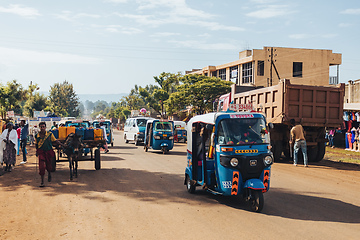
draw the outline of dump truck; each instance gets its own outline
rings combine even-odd
[[[270,131],[272,151],[276,162],[286,159],[290,159],[290,147],[289,143],[291,126],[290,119],[294,119],[303,126],[306,134],[307,149],[309,161],[316,162],[322,160],[325,154],[325,128],[336,128],[340,126],[342,122],[345,84],[341,84],[330,86],[296,85],[290,83],[289,79],[283,79],[276,85],[268,87],[253,87],[252,91],[248,87],[241,91],[241,86],[232,85],[232,90],[228,97],[220,98],[219,106],[226,106],[231,102],[235,104],[246,104],[251,103],[255,111],[262,112],[265,114],[268,123],[273,123],[273,127]]]

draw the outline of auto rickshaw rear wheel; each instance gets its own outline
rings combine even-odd
[[[192,184],[190,179],[189,175],[186,175],[185,182],[187,190],[189,193],[194,193],[196,189],[196,186]]]
[[[249,200],[250,204],[250,207],[253,212],[261,212],[263,208],[264,204],[264,199],[263,194],[261,190],[252,190],[251,195],[251,199]]]

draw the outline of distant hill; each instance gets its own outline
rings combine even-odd
[[[99,100],[105,101],[109,103],[112,102],[118,102],[123,96],[127,96],[129,94],[127,93],[121,93],[117,94],[77,94],[80,99],[80,102],[84,102],[83,103],[87,100],[94,102],[98,101]]]

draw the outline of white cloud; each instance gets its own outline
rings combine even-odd
[[[188,25],[198,27],[203,27],[212,30],[240,31],[242,31],[245,29],[244,28],[233,26],[223,25],[215,21],[210,21],[216,18],[216,15],[204,12],[204,11],[191,8],[187,5],[185,0],[136,0],[136,3],[139,5],[138,10],[143,14],[113,13],[121,18],[125,18],[133,20],[139,24],[156,28],[157,27],[164,25],[176,24],[181,25]]]
[[[290,37],[288,38],[297,39],[303,39],[310,38],[310,35],[306,34],[293,34],[288,36]]]
[[[96,14],[80,13],[75,14],[70,11],[62,11],[61,14],[55,14],[56,17],[60,19],[62,19],[66,21],[71,21],[71,22],[77,19],[85,17],[92,18],[101,18],[101,16]]]
[[[333,38],[339,35],[335,34],[329,33],[331,34],[316,34],[312,35],[308,34],[295,34],[289,35],[289,38],[296,39],[301,39],[318,38]]]
[[[10,4],[7,8],[5,7],[0,6],[0,12],[6,13],[10,13],[18,15],[24,17],[31,18],[39,16],[41,16],[37,9],[29,7],[26,7],[22,5],[14,4]]]
[[[121,25],[93,25],[95,24],[91,25],[94,28],[101,29],[107,32],[116,33],[120,33],[129,35],[138,34],[142,32],[144,32],[140,29],[131,27],[125,27]]]
[[[4,48],[0,47],[0,63],[6,65],[12,65],[20,63],[29,63],[44,64],[53,63],[76,64],[98,64],[101,60],[97,58],[88,57],[84,57],[79,55],[71,54],[56,52],[44,52],[38,51],[17,49],[11,48]]]
[[[187,25],[208,28],[206,29],[217,31],[217,30],[236,31],[244,31],[245,29],[240,27],[223,25],[217,22],[200,20],[186,17],[178,16],[174,14],[170,14],[167,16],[144,15],[142,15],[113,13],[120,17],[125,18],[131,19],[135,21],[139,24],[154,27],[158,27],[162,25],[176,24],[183,25]]]
[[[269,5],[264,8],[260,10],[254,11],[247,14],[246,15],[246,16],[263,19],[277,17],[287,15],[291,13],[291,11],[289,11],[289,6],[285,5]]]
[[[358,9],[347,9],[343,11],[342,11],[339,13],[346,14],[352,14],[356,15],[360,14],[360,8],[356,8]]]
[[[346,23],[339,23],[338,26],[342,28],[344,28],[352,26],[354,24]]]
[[[179,36],[180,34],[181,33],[167,32],[158,32],[153,34],[152,33],[151,37],[166,37],[175,36]]]
[[[105,2],[119,3],[125,3],[129,1],[127,0],[105,0]]]
[[[191,48],[195,49],[208,50],[236,50],[240,47],[229,43],[208,43],[201,41],[188,40],[186,41],[177,41],[173,40],[175,41],[168,41],[175,44],[180,47]]]

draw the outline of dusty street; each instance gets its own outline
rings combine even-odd
[[[271,189],[265,196],[265,205],[262,213],[252,213],[245,202],[210,194],[199,189],[192,195],[187,192],[183,184],[186,161],[186,144],[179,144],[167,155],[152,151],[145,153],[142,146],[136,146],[132,143],[126,145],[122,138],[122,133],[115,131],[115,144],[108,154],[102,154],[101,170],[95,171],[93,161],[79,161],[79,177],[73,181],[69,180],[68,164],[64,161],[58,164],[51,183],[46,182],[46,188],[39,188],[40,178],[36,169],[35,155],[31,157],[26,165],[19,165],[11,172],[0,176],[0,204],[1,208],[0,229],[0,239],[303,239],[360,239],[360,193],[358,189],[360,178],[360,167],[325,161],[307,168],[301,166],[295,167],[288,163],[275,163],[272,168]]]

